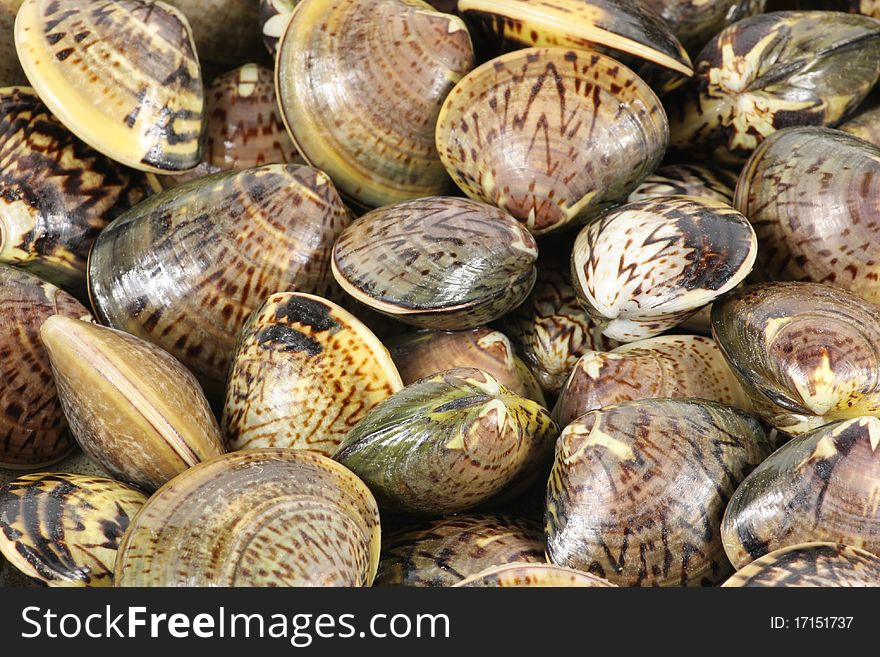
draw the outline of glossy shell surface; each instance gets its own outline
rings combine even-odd
[[[642,201],[662,196],[677,195],[685,195],[711,199],[732,205],[738,177],[729,170],[698,165],[666,165],[646,178],[627,198],[628,202]]]
[[[880,556],[841,544],[814,542],[781,548],[754,561],[741,569],[721,586],[727,587],[880,587]]]
[[[474,575],[454,585],[458,587],[476,587],[487,588],[510,587],[612,587],[616,586],[606,580],[591,574],[572,569],[550,564],[515,563],[492,567]]]

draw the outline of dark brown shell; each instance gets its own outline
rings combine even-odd
[[[19,63],[14,44],[14,32],[13,28],[16,14],[23,0],[0,0],[0,87],[23,84],[27,81]]]
[[[728,587],[880,587],[880,557],[863,550],[840,544],[815,542],[795,545],[777,550],[760,558],[744,567],[721,586]]]
[[[652,0],[652,4],[659,14],[669,25],[687,50],[696,55],[706,43],[728,25],[743,19],[763,12],[768,0]]]

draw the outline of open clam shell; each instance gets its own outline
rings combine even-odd
[[[324,456],[303,450],[263,449],[231,453],[195,467],[167,484],[151,498],[131,524],[121,543],[116,564],[116,586],[370,586],[375,575],[379,559],[380,533],[378,508],[369,490],[354,474]]]
[[[520,220],[536,235],[590,219],[631,192],[661,161],[669,138],[665,112],[655,94],[634,72],[615,60],[599,53],[550,48],[511,52],[481,65],[461,80],[443,104],[436,130],[437,149],[450,176],[469,197],[496,205]]]
[[[736,174],[725,169],[708,167],[701,165],[669,165],[660,168],[646,178],[627,198],[628,203],[672,195],[682,195],[707,198],[733,206],[734,192],[738,179]]]
[[[371,489],[384,510],[416,515],[443,515],[472,509],[502,493],[530,483],[550,458],[557,429],[546,410],[534,402],[515,395],[489,375],[478,370],[461,368],[449,370],[412,384],[377,406],[351,430],[333,457],[357,474]]]
[[[705,198],[669,196],[628,204],[608,212],[599,220],[584,228],[578,236],[572,255],[572,278],[579,300],[606,336],[623,343],[655,336],[673,327],[744,280],[753,267],[758,248],[755,232],[745,217],[728,205]]]
[[[725,557],[720,528],[725,505],[743,478],[770,453],[761,424],[744,412],[708,400],[651,399],[624,403],[584,414],[563,430],[556,447],[556,458],[547,488],[546,523],[547,555],[551,562],[596,574],[616,584],[631,586],[687,586],[712,585],[724,580],[731,569]]]
[[[148,499],[142,492],[106,477],[56,473],[40,473],[22,476],[0,488],[0,553],[27,576],[40,580],[51,586],[112,586],[115,561],[119,543],[131,520]]]
[[[779,548],[811,541],[832,541],[860,548],[880,556],[880,419],[871,416],[836,422],[795,438],[776,451],[746,479],[730,500],[721,528],[725,551],[737,569]]]
[[[457,587],[483,587],[487,588],[502,587],[612,587],[616,586],[606,580],[591,574],[553,564],[517,563],[491,567],[464,580],[453,585]]]
[[[329,456],[347,433],[377,404],[404,387],[388,352],[371,331],[352,315],[331,301],[311,295],[296,293],[279,293],[272,296],[253,313],[240,335],[237,353],[231,368],[223,417],[223,434],[230,450],[275,447],[311,449]]]
[[[713,336],[752,400],[755,411],[779,431],[798,435],[837,420],[867,415],[880,415],[880,383],[877,346],[880,342],[880,309],[853,294],[837,288],[813,283],[768,283],[738,290],[714,305],[712,313]]]
[[[187,19],[170,5],[142,0],[98,0],[86,3],[76,0],[25,0],[18,14],[15,29],[16,46],[21,64],[30,82],[49,109],[74,134],[101,153],[132,168],[155,172],[186,171],[199,163],[204,101],[200,68]]]

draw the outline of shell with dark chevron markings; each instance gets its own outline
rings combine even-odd
[[[760,558],[745,566],[721,586],[725,587],[880,587],[880,557],[863,550],[840,544],[816,542],[795,545],[777,550]]]
[[[454,585],[456,587],[483,587],[487,588],[504,587],[612,587],[616,586],[606,580],[591,574],[553,564],[513,563],[500,566],[494,566],[472,576]]]
[[[711,168],[701,165],[668,165],[658,169],[644,180],[627,198],[628,203],[672,195],[683,195],[707,198],[732,205],[738,178],[735,173],[719,168]]]

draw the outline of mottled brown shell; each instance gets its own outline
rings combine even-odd
[[[487,588],[504,587],[613,587],[617,586],[606,580],[591,574],[552,564],[514,563],[489,568],[454,585],[456,587],[483,587]]]
[[[0,87],[23,84],[27,82],[18,60],[14,42],[14,32],[13,28],[16,15],[21,5],[24,0],[0,0]]]
[[[701,165],[669,165],[660,168],[646,178],[627,198],[628,203],[672,195],[683,195],[706,198],[733,205],[734,192],[738,179],[736,174],[726,169],[709,167]]]
[[[688,52],[696,55],[704,45],[727,26],[747,17],[762,13],[768,0],[652,0],[651,4],[671,28]]]
[[[880,146],[880,105],[861,112],[849,120],[838,126],[840,130],[848,133],[870,142],[876,146]]]
[[[790,546],[776,550],[746,565],[721,586],[725,587],[880,587],[880,557],[860,549],[833,543],[814,542]]]

